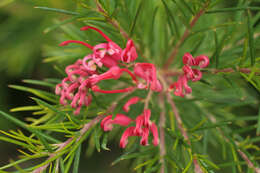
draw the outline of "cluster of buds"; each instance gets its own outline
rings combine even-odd
[[[184,65],[182,69],[184,73],[184,74],[179,76],[177,81],[170,85],[169,90],[174,90],[174,94],[177,96],[185,97],[183,96],[192,92],[192,90],[188,84],[188,80],[190,80],[193,82],[200,80],[202,77],[202,72],[198,69],[194,69],[190,66],[197,66],[201,68],[204,68],[208,66],[209,64],[209,59],[208,57],[204,55],[200,55],[194,58],[193,57],[190,53],[185,53],[183,57],[183,63]]]
[[[158,131],[156,124],[150,120],[151,114],[151,113],[150,109],[144,109],[143,113],[141,115],[137,116],[135,120],[133,120],[127,116],[123,114],[117,114],[114,119],[112,119],[112,115],[110,115],[104,118],[101,123],[101,128],[105,131],[111,131],[113,127],[114,123],[123,126],[128,126],[131,122],[135,122],[135,126],[131,126],[126,129],[123,134],[120,141],[120,146],[121,148],[125,148],[128,142],[128,138],[131,136],[137,136],[141,137],[140,144],[145,146],[149,144],[148,140],[150,131],[152,132],[153,138],[153,144],[154,146],[158,145],[159,142]],[[123,109],[127,112],[129,111],[131,105],[136,103],[141,100],[139,97],[133,97],[124,105]]]

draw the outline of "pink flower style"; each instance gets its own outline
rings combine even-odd
[[[131,105],[134,104],[135,104],[140,101],[141,98],[140,98],[136,96],[134,97],[133,97],[127,101],[127,103],[123,106],[123,110],[126,112],[129,112],[130,108]]]
[[[150,121],[151,113],[150,109],[145,109],[143,113],[137,117],[135,121],[131,119],[125,115],[121,114],[117,114],[113,120],[112,119],[112,115],[110,115],[104,118],[101,123],[101,128],[105,131],[111,131],[113,127],[113,124],[117,124],[123,126],[128,126],[131,122],[135,122],[136,126],[134,127],[128,127],[124,132],[120,140],[120,146],[121,148],[125,148],[128,142],[128,138],[131,136],[137,136],[141,137],[140,144],[143,145],[148,145],[148,140],[150,131],[152,132],[153,138],[153,145],[158,145],[159,141],[158,130],[156,124]],[[134,97],[128,101],[123,108],[129,111],[129,107],[131,104],[135,104],[141,99],[137,97]]]
[[[147,84],[146,85],[141,83],[139,83],[137,87],[141,89],[146,88],[148,88],[150,85],[151,90],[158,92],[160,92],[162,90],[162,86],[158,79],[157,80],[156,70],[156,66],[155,68],[154,64],[148,63],[136,63],[134,69],[134,71],[135,75],[145,80]]]
[[[183,97],[187,94],[191,93],[192,91],[192,90],[188,85],[188,80],[190,80],[193,82],[200,80],[202,78],[202,74],[200,70],[191,68],[191,66],[199,66],[200,68],[204,68],[208,66],[209,64],[209,59],[207,56],[203,55],[198,56],[194,58],[193,57],[190,53],[185,53],[183,57],[183,63],[184,65],[182,69],[184,73],[183,75],[179,76],[178,80],[172,84],[170,85],[169,90],[174,90],[174,94],[177,96],[179,96]]]

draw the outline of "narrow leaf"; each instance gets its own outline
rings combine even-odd
[[[251,65],[252,67],[255,63],[255,47],[254,42],[254,38],[253,34],[254,35],[253,31],[252,18],[250,11],[248,9],[247,14],[247,24],[248,28],[249,44],[249,48],[251,60]]]
[[[81,150],[81,145],[79,145],[78,149],[77,149],[74,162],[73,169],[73,173],[78,173],[79,167],[80,158]]]
[[[257,127],[256,134],[259,135],[260,135],[260,108],[259,106],[258,117]]]
[[[42,7],[38,6],[40,7],[33,7],[35,8],[47,11],[49,11],[61,13],[69,15],[81,15],[79,13],[65,10],[61,9],[53,8],[46,7]]]

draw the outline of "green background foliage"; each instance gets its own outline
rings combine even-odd
[[[57,47],[63,41],[72,39],[86,41],[92,45],[100,43],[105,41],[96,33],[91,31],[81,32],[79,28],[86,25],[96,26],[101,29],[120,46],[124,47],[127,40],[120,34],[120,29],[125,31],[134,41],[138,46],[138,62],[148,62],[155,63],[159,71],[163,71],[172,52],[177,49],[176,55],[169,69],[179,73],[182,63],[183,53],[190,52],[195,56],[204,54],[210,57],[210,66],[203,70],[203,80],[189,85],[193,88],[192,96],[183,98],[173,97],[191,141],[191,145],[187,144],[177,126],[176,120],[170,104],[165,103],[166,117],[167,121],[164,128],[167,154],[164,156],[165,172],[194,172],[192,159],[197,158],[201,167],[206,172],[255,172],[240,155],[239,151],[245,153],[252,162],[255,167],[259,167],[260,151],[260,109],[259,105],[260,91],[260,26],[259,1],[255,0],[141,0],[98,0],[103,12],[97,11],[95,1],[85,1],[81,0],[73,1],[19,1],[5,0],[0,2],[0,53],[1,73],[3,74],[0,87],[1,109],[6,111],[11,108],[19,106],[18,108],[11,109],[11,113],[0,112],[2,119],[0,140],[4,141],[1,148],[2,157],[6,161],[1,165],[0,170],[7,171],[29,171],[52,162],[47,171],[54,172],[59,164],[61,172],[123,172],[159,172],[161,165],[159,153],[160,149],[151,145],[143,147],[138,144],[138,138],[130,138],[129,144],[125,150],[119,149],[118,144],[123,128],[117,127],[111,132],[105,134],[98,125],[92,128],[81,136],[79,132],[81,128],[95,117],[105,112],[111,103],[118,98],[120,94],[114,94],[109,97],[103,94],[95,94],[92,105],[82,110],[80,116],[73,116],[71,107],[58,105],[58,97],[54,93],[54,87],[65,76],[64,68],[78,59],[83,57],[92,51],[78,45],[70,45],[66,47]],[[158,124],[161,109],[158,105],[158,94],[154,93],[149,107],[152,111],[152,120]],[[147,91],[137,91],[119,101],[113,114],[122,113],[122,105],[133,95],[137,95],[143,98],[147,96]],[[66,147],[56,153],[52,160],[46,160],[48,156],[47,152],[52,153],[58,149],[53,145],[66,141],[70,136],[73,140]],[[143,103],[135,105],[128,115],[133,118],[142,113]],[[204,12],[194,26],[189,25],[200,10]],[[100,84],[107,87],[116,85],[119,81],[111,81]],[[119,80],[124,84],[130,83],[127,77]],[[111,21],[118,22],[119,28],[112,26]],[[183,39],[184,32],[188,30],[188,35]],[[248,69],[250,73],[244,73],[242,69]],[[177,81],[177,77],[172,77],[173,81]],[[9,120],[12,124],[6,123],[5,119]],[[7,146],[8,142],[16,145]],[[34,79],[25,80],[21,84],[21,79]],[[12,160],[7,164],[7,158]],[[13,130],[7,131],[14,125]]]

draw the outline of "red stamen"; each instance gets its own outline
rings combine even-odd
[[[89,44],[82,41],[72,40],[67,40],[69,41],[65,41],[60,44],[60,46],[65,46],[71,43],[76,43],[81,44],[87,47],[92,50],[93,48],[93,46],[89,45]]]
[[[121,93],[129,92],[133,90],[134,90],[135,87],[130,87],[122,89],[114,90],[103,90],[101,89],[96,85],[92,87],[92,90],[95,92],[106,93],[106,94]]]
[[[125,72],[126,72],[131,76],[132,80],[136,82],[137,84],[138,81],[136,77],[132,72],[125,68],[124,69],[120,69]]]
[[[94,30],[98,32],[109,42],[113,41],[112,40],[100,30],[97,28],[89,26],[84,26],[86,27],[82,27],[80,30],[82,31],[90,29]]]

